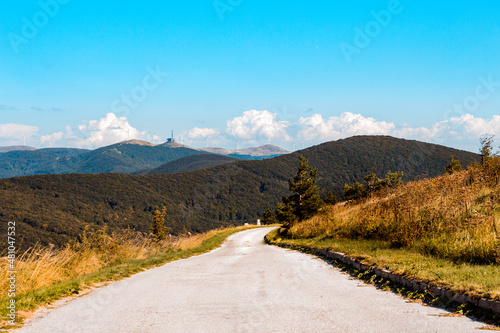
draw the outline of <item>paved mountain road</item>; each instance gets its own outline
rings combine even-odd
[[[231,236],[222,247],[206,254],[174,262],[143,272],[79,298],[32,321],[18,332],[93,332],[312,332],[484,332],[477,329],[485,325],[463,317],[445,317],[445,311],[408,302],[394,294],[378,290],[351,278],[323,261],[312,256],[264,244],[263,237],[271,228],[247,230]]]

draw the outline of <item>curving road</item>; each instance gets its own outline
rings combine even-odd
[[[18,332],[93,332],[296,332],[484,332],[477,329],[485,325],[463,317],[447,317],[445,311],[408,302],[394,294],[378,290],[357,281],[321,260],[312,256],[264,244],[263,236],[273,228],[247,230],[231,236],[222,247],[206,254],[174,262],[135,275],[129,278],[97,290],[89,295],[79,298],[32,321]]]

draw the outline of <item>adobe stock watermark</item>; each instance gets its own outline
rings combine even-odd
[[[344,42],[340,44],[340,48],[348,64],[352,62],[352,57],[361,53],[363,49],[367,48],[371,43],[373,39],[380,35],[383,30],[389,26],[393,19],[393,17],[402,13],[404,8],[399,0],[390,0],[387,5],[387,8],[379,11],[372,10],[370,13],[373,19],[364,25],[364,27],[354,27],[354,37],[352,43],[346,43]]]
[[[11,32],[7,35],[12,48],[16,53],[20,51],[20,46],[24,44],[28,44],[30,40],[36,37],[40,30],[48,24],[50,20],[56,16],[59,13],[61,6],[66,4],[71,0],[40,0],[38,3],[40,10],[34,13],[31,18],[25,17],[27,16],[22,17],[22,26],[20,34]]]
[[[227,12],[233,12],[236,7],[240,5],[244,1],[242,0],[214,0],[212,4],[219,17],[221,21],[223,21]]]
[[[146,69],[147,73],[142,80],[141,84],[134,86],[130,91],[130,93],[124,93],[118,98],[111,103],[111,109],[116,115],[125,116],[129,114],[130,110],[138,107],[140,103],[146,99],[151,91],[156,90],[168,75],[168,72],[162,72],[159,65],[157,65],[155,70],[148,66]]]
[[[16,317],[16,283],[17,273],[15,265],[16,255],[16,222],[8,222],[7,231],[8,269],[7,279],[9,287],[8,292],[8,297],[9,301],[7,307],[7,313],[8,320],[10,324],[15,325]]]
[[[456,118],[462,116],[466,114],[473,114],[480,108],[481,104],[493,96],[497,90],[500,86],[500,81],[495,81],[491,73],[487,78],[481,77],[477,78],[479,82],[474,90],[474,93],[464,98],[462,102],[453,104],[451,108],[447,111],[445,118],[447,119]]]

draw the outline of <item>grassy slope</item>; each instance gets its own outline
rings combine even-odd
[[[495,158],[485,167],[480,166],[472,167],[465,171],[420,181],[409,182],[394,190],[380,193],[362,201],[343,203],[327,207],[314,217],[292,227],[286,237],[285,242],[322,248],[328,248],[360,259],[369,264],[388,269],[428,283],[447,287],[453,291],[500,300],[500,240],[499,236],[500,190],[499,180],[500,168],[500,158]]]
[[[205,253],[221,245],[227,237],[237,232],[256,227],[252,226],[249,227],[241,227],[218,230],[209,232],[203,235],[194,236],[194,241],[190,240],[174,250],[171,249],[167,252],[154,254],[143,258],[135,259],[119,260],[105,267],[98,268],[80,276],[66,278],[38,288],[26,291],[16,296],[16,309],[19,317],[15,322],[19,322],[37,308],[51,303],[61,298],[77,294],[83,290],[104,282],[120,280],[139,272],[176,260],[187,258],[194,255]],[[7,290],[2,288],[2,298],[0,298],[0,313],[2,318],[6,318],[9,299],[6,296]],[[33,275],[44,263],[43,255],[31,268]],[[55,255],[57,261],[63,261],[67,253],[61,253],[61,255]],[[5,322],[0,322],[0,328],[12,328]],[[54,263],[52,268],[58,270],[63,269],[58,263]],[[6,272],[2,272],[2,281],[6,280]],[[78,262],[77,266],[85,265],[87,262]],[[94,256],[89,258],[85,261],[95,260]],[[23,282],[18,279],[17,284],[21,286]]]

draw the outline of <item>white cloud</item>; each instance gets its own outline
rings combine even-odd
[[[450,127],[447,121],[442,121],[435,124],[431,128],[423,127],[411,127],[411,125],[406,125],[400,129],[397,129],[392,132],[391,135],[401,138],[421,140],[427,141],[448,135],[445,133],[450,133]]]
[[[155,134],[152,135],[147,137],[147,140],[151,142],[152,143],[156,144],[161,142],[163,139],[159,136]],[[151,140],[148,139],[152,138],[151,139]]]
[[[467,114],[457,118],[452,118],[450,121],[452,127],[457,127],[462,129],[464,133],[470,136],[475,137],[479,137],[486,134],[500,135],[500,116],[494,114],[490,120],[479,118],[475,118],[473,115]]]
[[[65,133],[61,131],[46,135],[41,136],[40,141],[43,145],[47,143],[51,146],[55,145],[57,141],[58,142],[64,139],[66,141],[76,141],[78,138],[73,132],[72,128],[69,126],[65,126]]]
[[[451,145],[456,143],[465,144],[465,143],[477,145],[481,136],[487,134],[500,136],[500,116],[494,114],[491,119],[484,119],[467,114],[462,116],[450,119],[436,123],[430,127],[420,127],[416,128],[409,126],[393,132],[394,136],[442,143],[446,145]]]
[[[211,128],[202,128],[194,127],[194,128],[190,130],[187,134],[188,138],[194,140],[206,139],[207,138],[216,136],[220,133],[216,130]]]
[[[303,141],[309,145],[356,135],[388,135],[408,139],[412,139],[441,144],[463,149],[476,150],[481,136],[485,134],[500,136],[500,115],[493,115],[489,120],[468,114],[438,122],[425,127],[415,127],[410,124],[396,125],[392,122],[381,121],[373,118],[347,112],[326,119],[320,114],[303,116],[295,124],[277,119],[277,114],[266,110],[261,111],[249,110],[239,116],[227,121],[225,133],[213,128],[203,128],[195,127],[184,133],[184,144],[194,145],[208,138],[207,145],[235,148],[236,140],[240,146],[253,146],[261,144],[263,140],[273,139],[282,143],[292,140],[290,133],[296,138]],[[38,127],[18,124],[0,124],[0,140],[9,140],[11,144],[20,144],[25,136],[28,141],[36,139],[43,144],[91,148],[95,148],[130,139],[148,140],[158,144],[162,137],[150,135],[131,126],[126,117],[118,117],[113,113],[108,113],[102,118],[85,122],[76,129],[68,126],[64,130],[38,137]]]
[[[0,124],[0,138],[2,139],[17,140],[21,140],[30,138],[36,135],[38,131],[38,127],[34,126],[19,124],[10,123],[6,124]]]
[[[61,142],[60,145],[68,145],[76,147],[95,148],[108,145],[127,140],[137,139],[146,140],[149,138],[147,132],[140,131],[130,125],[126,117],[118,117],[113,113],[108,113],[106,116],[98,120],[92,120],[78,126],[78,129],[75,133],[69,125],[65,127],[66,132],[59,131],[51,134],[42,136],[40,142],[43,144],[49,143],[53,145],[57,142]],[[155,135],[151,138],[156,142],[160,142],[161,138]]]
[[[48,142],[49,143],[52,145],[56,142],[60,140],[64,137],[64,133],[62,132],[58,132],[51,134],[42,136],[40,141],[43,144]]]
[[[309,117],[301,117],[299,120],[299,137],[306,141],[312,141],[321,142],[343,138],[356,135],[388,135],[401,138],[412,139],[440,144],[465,149],[475,150],[482,135],[488,134],[500,136],[500,116],[494,114],[491,119],[484,119],[467,114],[459,117],[437,122],[427,127],[414,127],[408,124],[401,127],[396,128],[395,124],[391,122],[379,121],[373,118],[365,117],[360,114],[354,114],[346,112],[337,117],[332,117],[325,119],[319,114],[315,114]]]
[[[299,120],[299,125],[301,128],[298,136],[307,141],[318,140],[326,141],[327,140],[334,140],[355,135],[390,135],[396,126],[392,122],[378,121],[370,117],[365,117],[360,114],[355,114],[346,112],[337,117],[332,117],[325,119],[319,114],[315,114],[309,117],[301,117]]]
[[[131,139],[143,139],[147,136],[147,132],[141,132],[130,125],[126,117],[118,117],[113,113],[108,113],[105,117],[98,120],[92,120],[83,125],[79,125],[78,129],[83,137],[77,140],[77,144],[94,147],[104,146]]]
[[[286,130],[290,124],[285,121],[280,121],[276,119],[276,114],[265,110],[261,111],[253,110],[243,112],[243,115],[227,121],[226,132],[230,135],[239,139],[248,140],[253,139],[257,139],[260,137],[267,139],[279,139],[289,141],[291,139]]]

